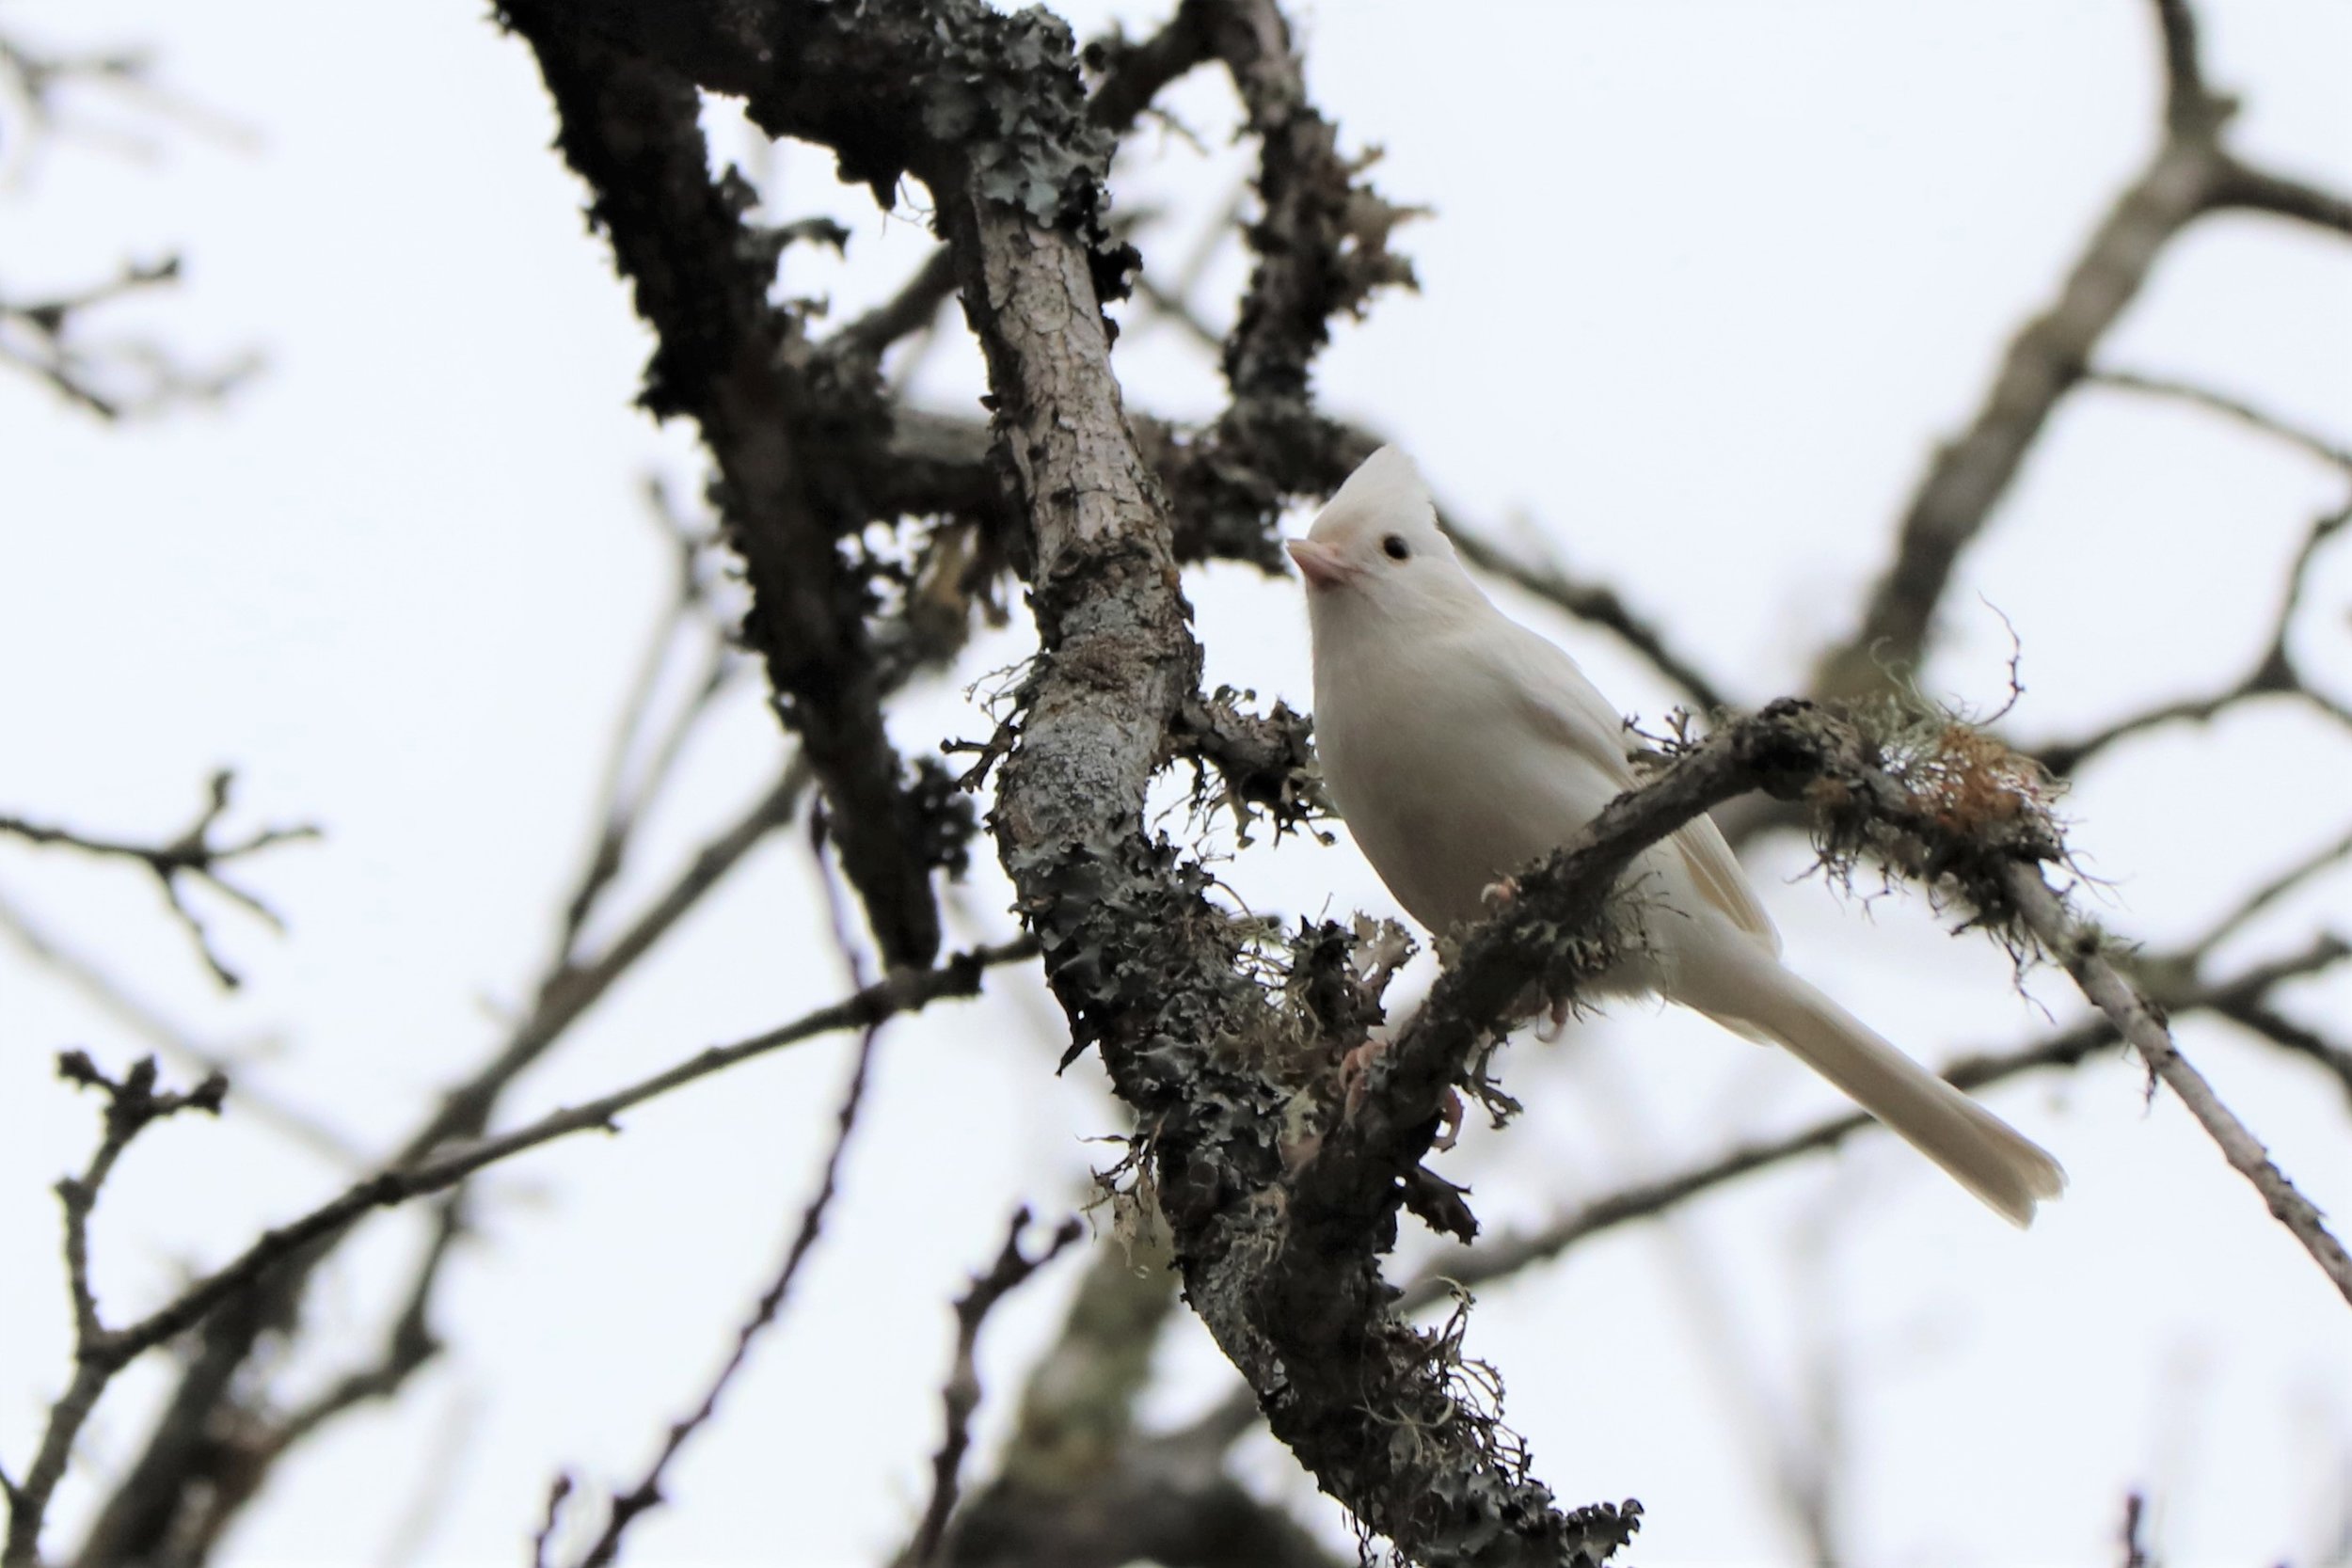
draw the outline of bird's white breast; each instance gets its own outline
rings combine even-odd
[[[1327,782],[1358,846],[1409,913],[1435,932],[1480,914],[1485,888],[1565,841],[1619,793],[1622,783],[1531,720],[1523,685],[1494,653],[1491,640],[1441,636],[1419,645],[1343,634],[1336,646],[1319,646],[1315,673],[1317,738]]]

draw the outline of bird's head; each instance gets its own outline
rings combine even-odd
[[[1305,578],[1311,611],[1319,623],[1333,612],[1406,621],[1457,611],[1467,604],[1485,602],[1438,523],[1432,499],[1412,461],[1392,445],[1375,451],[1351,475],[1316,516],[1306,538],[1287,540],[1287,548]]]

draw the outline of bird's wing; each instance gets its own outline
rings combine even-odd
[[[1493,619],[1501,633],[1492,645],[1502,677],[1524,706],[1534,728],[1602,773],[1621,790],[1636,783],[1623,742],[1624,721],[1565,653],[1537,634],[1497,613]]]
[[[1638,782],[1625,753],[1622,719],[1565,652],[1537,634],[1502,618],[1513,634],[1506,644],[1507,657],[1539,727],[1604,771],[1621,789]],[[1710,817],[1701,815],[1670,837],[1700,894],[1740,929],[1758,939],[1777,957],[1781,940],[1724,836]]]

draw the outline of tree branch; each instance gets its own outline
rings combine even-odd
[[[1865,1112],[1835,1116],[1786,1136],[1743,1146],[1678,1174],[1634,1184],[1587,1202],[1569,1214],[1523,1235],[1499,1238],[1439,1259],[1406,1289],[1399,1305],[1413,1311],[1441,1305],[1451,1290],[1488,1284],[1555,1258],[1594,1236],[1657,1215],[1752,1174],[1835,1147],[1877,1125]],[[2100,1055],[2122,1037],[2113,1021],[2102,1014],[2011,1051],[1966,1054],[1950,1063],[1942,1075],[1959,1089],[1974,1091],[2037,1070],[2076,1068]],[[2162,997],[2164,1010],[2175,1017],[2204,1010],[2231,1018],[2286,980],[2325,971],[2352,955],[2352,949],[2334,938],[2323,938],[2297,954],[2222,981],[2172,986]],[[2173,974],[2173,964],[2160,959],[2147,966],[2153,974]]]
[[[2233,206],[2278,212],[2352,231],[2352,211],[2339,198],[2249,168],[2227,151],[2221,137],[2235,104],[2205,86],[2189,0],[2153,0],[2166,64],[2165,132],[2151,160],[2091,236],[2054,302],[2017,334],[1969,429],[1937,451],[1902,517],[1896,550],[1853,637],[1825,654],[1813,684],[1816,694],[1834,701],[1881,693],[1921,661],[1935,613],[1963,549],[1981,532],[2060,399],[2083,377],[2100,342],[2144,285],[2161,254],[2185,227],[2204,214]]]
[[[2062,777],[2075,773],[2089,759],[2131,736],[2178,721],[2206,721],[2249,699],[2271,695],[2294,697],[2346,727],[2352,727],[2352,710],[2307,680],[2290,649],[2289,633],[2305,592],[2312,566],[2323,547],[2352,520],[2352,504],[2316,519],[2300,545],[2269,631],[2266,646],[2245,675],[2224,689],[2201,697],[2170,700],[2113,721],[2082,739],[2043,745],[2034,754],[2051,773]]]
[[[998,1257],[986,1274],[973,1276],[968,1290],[954,1305],[958,1329],[952,1368],[942,1393],[946,1422],[942,1445],[934,1458],[932,1493],[913,1538],[897,1560],[905,1568],[922,1568],[938,1560],[959,1497],[961,1467],[970,1442],[970,1424],[981,1396],[976,1361],[977,1338],[984,1321],[996,1305],[1084,1235],[1083,1223],[1073,1215],[1064,1220],[1048,1240],[1045,1250],[1033,1259],[1021,1251],[1021,1237],[1031,1218],[1026,1207],[1014,1214]]]
[[[2222,207],[2265,214],[2314,226],[2352,239],[2352,198],[2289,177],[2253,168],[2233,158],[2225,161],[2216,202]]]
[[[224,879],[220,867],[278,844],[318,838],[318,829],[307,825],[260,830],[241,841],[214,843],[214,832],[230,806],[234,774],[225,768],[214,774],[208,785],[208,803],[192,825],[169,844],[152,846],[95,837],[0,814],[0,833],[38,845],[68,847],[91,855],[136,862],[154,877],[170,908],[187,928],[205,961],[224,987],[236,988],[241,982],[215,949],[203,924],[185,900],[182,879],[206,884],[281,931],[284,922],[256,895]]]
[[[627,1492],[612,1495],[604,1529],[581,1560],[581,1568],[606,1568],[616,1560],[632,1520],[662,1502],[661,1484],[668,1468],[691,1437],[710,1419],[724,1390],[748,1359],[754,1341],[774,1323],[805,1259],[813,1249],[836,1190],[841,1163],[858,1122],[882,1018],[878,1015],[866,1023],[848,1085],[835,1116],[836,1130],[823,1164],[818,1188],[805,1206],[775,1277],[738,1332],[734,1347],[709,1383],[696,1409],[671,1426],[658,1455],[640,1481]],[[972,971],[973,988],[977,991],[977,967]]]
[[[109,1381],[138,1350],[103,1323],[90,1277],[89,1224],[103,1187],[132,1140],[152,1124],[187,1110],[217,1116],[229,1085],[215,1073],[188,1092],[160,1091],[155,1058],[142,1058],[119,1081],[108,1078],[87,1054],[74,1050],[59,1056],[56,1070],[65,1081],[103,1093],[106,1101],[101,1139],[80,1176],[61,1180],[56,1188],[63,1212],[65,1261],[72,1323],[74,1371],[66,1390],[51,1407],[40,1449],[23,1480],[5,1488],[8,1525],[0,1545],[0,1568],[39,1568],[40,1537],[49,1503],[65,1472],[75,1441]]]
[[[613,1092],[549,1114],[518,1129],[379,1172],[294,1221],[266,1231],[238,1258],[191,1285],[175,1300],[111,1336],[133,1354],[161,1343],[199,1322],[210,1310],[278,1263],[373,1209],[392,1207],[450,1187],[477,1171],[559,1138],[588,1131],[615,1132],[615,1117],[628,1109],[756,1056],[838,1029],[866,1027],[944,998],[975,995],[985,969],[1036,956],[1036,946],[1026,940],[956,956],[939,967],[919,971],[903,969],[844,1000],[774,1029],[706,1051]]]
[[[866,586],[835,541],[861,528],[871,509],[841,484],[848,467],[816,460],[830,448],[868,438],[882,428],[871,372],[810,385],[793,363],[810,357],[796,317],[770,304],[777,245],[742,220],[751,199],[739,182],[712,182],[693,84],[663,68],[580,35],[578,22],[531,3],[507,6],[504,18],[532,47],[560,118],[559,147],[594,194],[591,219],[610,236],[620,271],[632,281],[638,309],[660,337],[642,400],[657,417],[692,417],[718,465],[730,542],[743,554],[754,602],[744,634],[763,654],[783,719],[800,736],[831,806],[845,873],[858,892],[887,962],[927,963],[938,947],[938,916],[924,848],[932,839],[881,718],[882,689],[865,620]]]
[[[2178,380],[2108,369],[2089,371],[2083,379],[2090,384],[2180,402],[2210,410],[2289,444],[2328,464],[2352,471],[2352,450],[2307,428],[2216,390]]]
[[[259,369],[259,358],[248,355],[209,371],[183,369],[160,343],[140,338],[88,346],[85,325],[92,313],[122,297],[177,281],[182,261],[174,255],[155,263],[124,264],[114,277],[72,293],[22,301],[0,297],[0,364],[10,365],[46,383],[68,402],[107,421],[153,413],[174,404],[217,402]],[[10,47],[0,39],[0,62],[5,62]]]
[[[2159,1079],[2174,1090],[2230,1162],[2259,1192],[2272,1213],[2311,1255],[2348,1304],[2352,1304],[2352,1258],[2327,1227],[2322,1216],[2269,1158],[2266,1150],[2179,1052],[2160,1014],[2109,958],[2102,932],[2074,919],[2037,868],[2021,864],[2010,868],[2008,880],[2021,918]]]

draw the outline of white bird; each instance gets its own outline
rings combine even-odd
[[[1328,791],[1358,845],[1404,909],[1436,934],[1481,915],[1487,891],[1566,841],[1634,782],[1619,717],[1564,651],[1498,610],[1462,567],[1411,460],[1385,446],[1359,467],[1289,550],[1306,578],[1311,634],[1315,732]],[[2012,1224],[2028,1226],[2038,1201],[2059,1196],[2065,1174],[2050,1154],[1895,1048],[1780,961],[1780,939],[1719,829],[1702,816],[1636,859],[1620,888],[1632,894],[1642,934],[1591,988],[1601,995],[1660,994],[1750,1038],[1783,1045]]]

